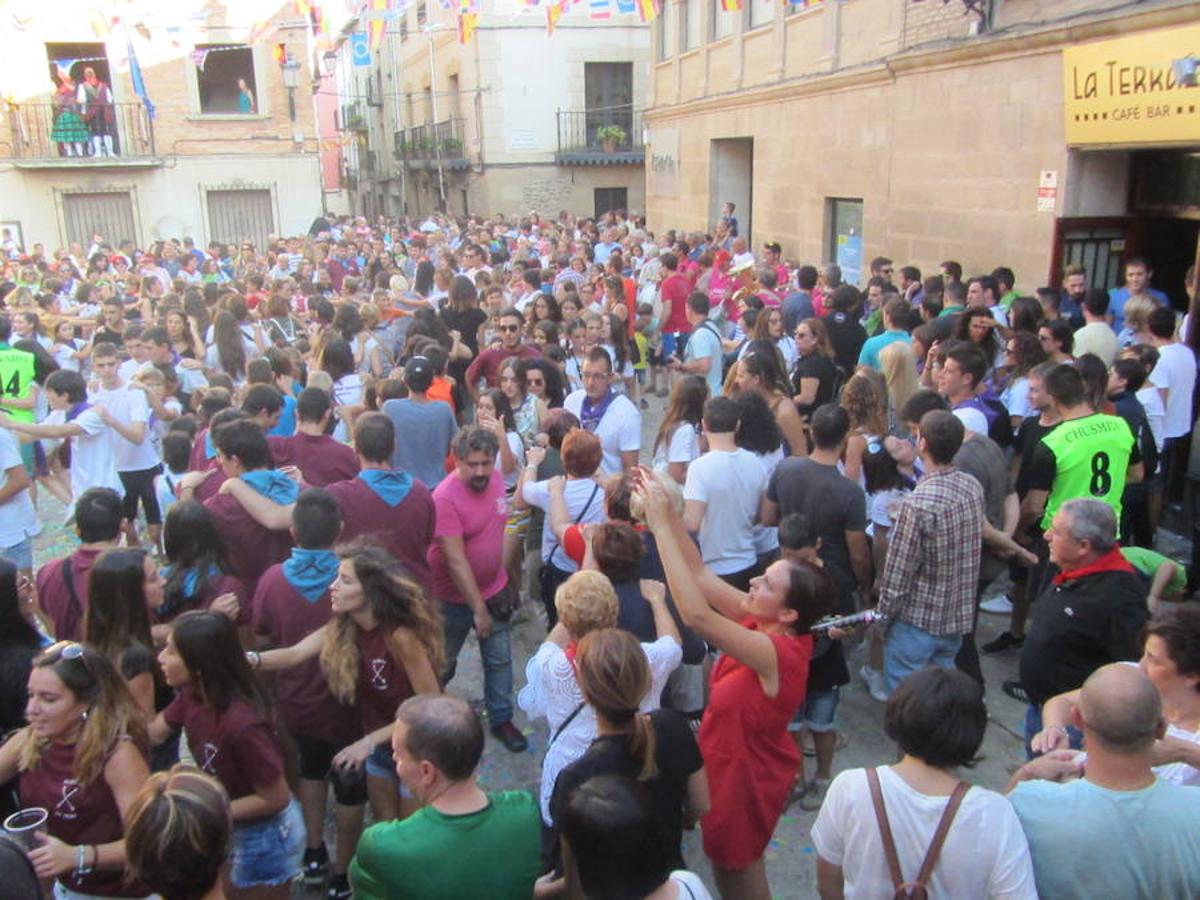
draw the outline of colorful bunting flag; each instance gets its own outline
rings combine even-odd
[[[636,0],[617,0],[617,9],[620,14],[634,14],[637,10]]]
[[[556,2],[550,2],[546,7],[547,35],[552,37],[556,24],[562,16],[565,9],[563,4],[565,0],[556,0]]]
[[[209,51],[208,49],[196,48],[191,51],[190,56],[194,64],[199,71],[203,73]]]
[[[588,0],[588,14],[590,19],[595,20],[607,20],[611,18],[611,6],[612,0]]]
[[[478,24],[478,13],[474,12],[463,12],[458,15],[457,20],[457,26],[458,42],[463,45],[469,43]]]
[[[638,12],[642,22],[648,23],[656,19],[660,13],[661,9],[661,0],[636,0],[637,4]]]
[[[369,47],[372,52],[377,52],[382,43],[386,24],[385,15],[391,8],[392,0],[370,0],[370,8],[374,14],[369,17],[368,27]]]
[[[726,12],[737,12],[743,9],[742,0],[721,0],[722,10]]]
[[[273,30],[273,26],[269,20],[262,20],[252,24],[249,30],[246,41],[249,45],[253,46],[261,41]]]

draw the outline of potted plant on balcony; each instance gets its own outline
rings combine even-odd
[[[619,145],[623,144],[627,138],[627,132],[617,124],[610,124],[599,127],[596,132],[596,136],[605,154],[612,154],[616,152]]]
[[[456,157],[461,155],[463,145],[459,139],[452,137],[441,140],[439,150],[443,155]]]

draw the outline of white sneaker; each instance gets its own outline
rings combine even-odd
[[[883,673],[872,668],[868,665],[863,665],[858,672],[867,687],[870,695],[875,701],[886,702],[889,696],[886,687]]]
[[[1010,615],[1014,606],[1006,593],[983,601],[980,605],[980,610],[985,613],[1001,615]]]

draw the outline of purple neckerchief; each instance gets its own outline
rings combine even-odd
[[[70,422],[77,418],[84,412],[91,408],[92,404],[85,400],[75,404],[67,411],[65,421]]]
[[[585,395],[581,408],[580,417],[580,424],[583,429],[590,432],[595,432],[604,415],[616,396],[616,393],[611,387],[603,399],[597,404],[593,405],[590,397]]]

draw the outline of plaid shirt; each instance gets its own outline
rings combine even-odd
[[[900,619],[935,636],[967,634],[972,628],[982,548],[982,532],[985,519],[983,490],[975,478],[955,468],[927,474],[902,504],[888,538],[888,550],[879,592],[878,612],[888,620]]]

